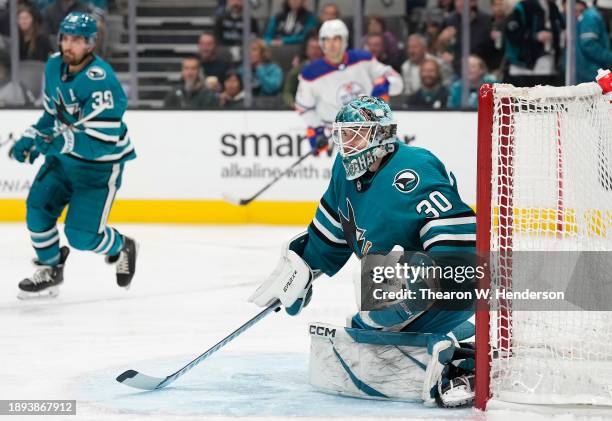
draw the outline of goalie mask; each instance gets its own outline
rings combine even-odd
[[[342,162],[345,169],[347,180],[353,180],[362,176],[374,162],[393,150],[396,139],[397,125],[393,122],[392,113],[387,103],[379,98],[368,96],[361,96],[352,100],[341,109],[336,116],[332,134],[333,140],[342,158]]]

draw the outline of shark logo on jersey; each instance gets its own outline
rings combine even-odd
[[[395,187],[402,193],[409,193],[413,191],[417,187],[419,183],[419,177],[417,173],[413,170],[409,169],[405,169],[397,173],[394,178],[393,185]]]
[[[344,235],[347,242],[357,255],[360,258],[367,254],[372,245],[372,242],[366,240],[365,234],[366,230],[359,227],[356,223],[355,214],[350,200],[346,198],[348,217],[344,215],[340,209],[338,209]]]
[[[361,95],[366,95],[364,87],[360,84],[356,82],[348,82],[340,86],[336,94],[337,103],[341,106],[345,105],[353,99]]]
[[[102,68],[97,66],[94,66],[87,70],[87,77],[91,79],[92,80],[102,80],[106,77],[106,73]]]
[[[71,103],[67,103],[64,99],[62,94],[59,88],[55,91],[57,92],[57,97],[52,99],[55,106],[57,120],[65,125],[70,125],[74,123],[79,120],[82,116],[82,111],[79,106],[78,102]]]

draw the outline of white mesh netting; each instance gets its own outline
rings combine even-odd
[[[559,261],[516,258],[518,251],[612,251],[612,108],[595,83],[561,88],[544,87],[518,88],[508,85],[495,85],[492,136],[492,186],[491,249],[492,287],[518,291],[526,288],[545,271],[550,289],[564,291],[572,281],[572,290],[588,293],[588,285],[577,285],[571,273],[580,253],[559,253]],[[500,299],[492,303],[490,329],[491,362],[490,387],[493,399],[525,403],[595,404],[612,405],[612,311],[582,311],[569,305],[562,312],[554,301],[547,312],[545,301],[537,303],[541,310],[513,311],[512,301]],[[612,261],[593,255],[588,266],[612,284]]]

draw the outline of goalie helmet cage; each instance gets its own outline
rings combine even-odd
[[[510,290],[520,281],[516,268],[514,279],[512,252],[525,250],[548,251],[612,251],[612,109],[596,82],[577,86],[520,88],[505,84],[483,85],[480,90],[478,119],[477,250],[490,256],[490,275],[481,280],[479,287]],[[601,311],[512,311],[512,301],[493,299],[476,311],[476,406],[484,411],[489,400],[529,404],[583,404],[612,405],[612,313]]]

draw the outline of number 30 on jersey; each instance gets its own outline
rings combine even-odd
[[[424,211],[426,215],[435,218],[439,218],[440,214],[448,211],[452,209],[452,205],[448,199],[439,191],[434,191],[429,194],[428,199],[423,200],[417,204],[416,209],[417,213],[422,214]]]

